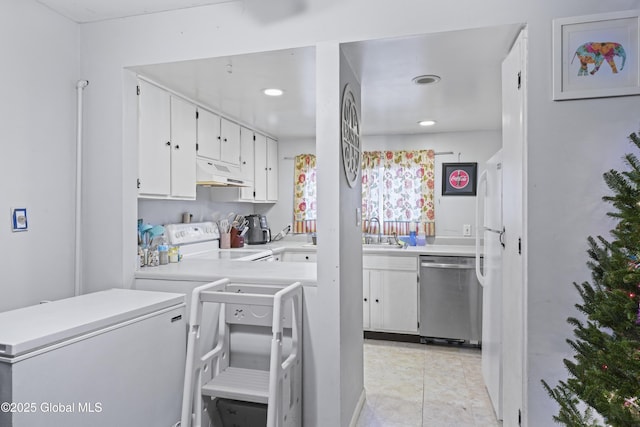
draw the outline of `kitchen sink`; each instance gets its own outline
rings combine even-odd
[[[401,246],[394,243],[363,243],[363,248],[374,249],[402,249],[406,247],[407,246]]]
[[[363,248],[378,249],[401,249],[408,246],[395,238],[395,236],[388,236],[384,235],[380,236],[375,234],[367,234],[369,233],[363,235]]]

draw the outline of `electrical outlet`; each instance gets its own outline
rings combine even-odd
[[[471,235],[471,225],[469,224],[464,224],[463,227],[463,236],[468,237],[472,236]]]

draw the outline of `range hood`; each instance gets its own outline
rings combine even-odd
[[[210,186],[239,187],[248,187],[252,184],[240,178],[240,167],[218,161],[202,158],[197,158],[196,163],[196,181],[197,185]]]

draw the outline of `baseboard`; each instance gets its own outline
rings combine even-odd
[[[366,401],[366,396],[364,388],[363,389],[353,413],[351,420],[349,424],[349,427],[355,427],[359,418],[361,412],[363,408]]]

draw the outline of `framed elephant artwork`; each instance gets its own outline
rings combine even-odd
[[[640,46],[639,23],[640,9],[603,14],[556,19],[553,22],[553,100],[562,100],[631,95],[640,95]]]

